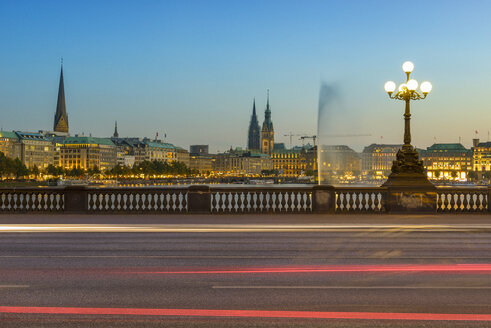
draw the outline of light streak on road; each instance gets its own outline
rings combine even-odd
[[[316,273],[359,272],[363,273],[368,272],[403,272],[416,273],[420,272],[461,273],[487,273],[491,272],[491,264],[415,264],[417,265],[410,264],[408,265],[355,265],[339,266],[335,265],[329,266],[324,266],[284,267],[252,268],[247,268],[228,270],[223,269],[217,270],[190,270],[168,271],[148,271],[126,272],[119,272],[125,274],[190,274],[253,274],[276,273]]]
[[[0,232],[92,232],[183,232],[187,233],[194,232],[319,232],[323,231],[344,232],[391,232],[395,231],[404,232],[430,231],[435,232],[459,232],[482,231],[491,231],[491,224],[462,224],[428,225],[415,224],[409,225],[379,224],[281,224],[274,225],[258,224],[247,224],[243,225],[233,224],[162,224],[154,225],[150,224],[132,225],[104,224],[2,224],[0,227]]]
[[[211,317],[240,317],[273,318],[302,318],[325,319],[391,320],[412,320],[433,321],[437,320],[446,321],[491,321],[491,314],[462,314],[440,313],[401,313],[379,312],[332,312],[288,311],[248,310],[223,310],[201,309],[158,309],[136,308],[91,308],[69,307],[28,307],[0,306],[0,313],[35,314],[72,314],[87,315],[117,315],[146,316]]]

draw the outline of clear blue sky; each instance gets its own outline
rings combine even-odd
[[[383,90],[383,82],[390,79],[400,83],[404,77],[400,68],[403,61],[412,60],[416,66],[414,77],[419,80],[431,80],[435,89],[428,99],[413,106],[413,143],[419,147],[431,145],[436,137],[437,142],[457,142],[459,135],[468,147],[475,130],[479,130],[481,139],[487,139],[487,131],[491,129],[491,109],[489,96],[491,69],[491,2],[487,1],[264,1],[42,1],[2,0],[0,4],[0,123],[4,130],[28,130],[51,129],[56,103],[60,57],[64,58],[65,84],[71,133],[91,133],[98,136],[109,136],[113,132],[114,119],[118,121],[120,136],[150,136],[167,134],[167,141],[186,147],[190,144],[210,144],[213,150],[224,150],[231,146],[245,146],[253,98],[256,97],[261,124],[266,100],[266,89],[270,88],[272,112],[277,141],[289,142],[286,133],[315,133],[317,126],[317,107],[320,83],[324,81],[339,88],[341,109],[334,119],[337,132],[350,133],[362,132],[373,134],[361,140],[339,140],[352,145],[375,142],[398,143],[402,141],[402,120],[403,104],[388,100]]]

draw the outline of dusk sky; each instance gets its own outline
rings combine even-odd
[[[323,82],[338,89],[338,100],[332,104],[335,129],[326,133],[369,133],[371,137],[338,140],[356,147],[376,142],[402,143],[404,103],[388,99],[382,87],[387,80],[403,82],[402,62],[410,59],[415,65],[414,78],[419,81],[430,80],[434,90],[426,100],[414,104],[412,111],[413,145],[425,148],[435,142],[458,142],[460,136],[464,145],[469,147],[477,129],[481,140],[486,140],[491,129],[490,83],[491,69],[491,1],[485,1],[258,1],[2,1],[0,5],[0,95],[1,127],[5,130],[35,131],[52,129],[58,89],[60,57],[64,58],[65,89],[71,134],[82,133],[110,137],[117,119],[120,136],[167,136],[167,141],[186,148],[191,144],[210,144],[212,151],[223,151],[232,146],[245,146],[254,96],[261,125],[269,88],[276,142],[289,143],[288,133],[316,134],[319,88]]]

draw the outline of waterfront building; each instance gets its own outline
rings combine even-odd
[[[472,150],[466,149],[461,143],[437,143],[439,144],[434,144],[425,150],[419,151],[421,160],[422,160],[427,173],[428,178],[433,179],[440,179],[465,181],[468,177],[468,172],[472,170]]]
[[[111,169],[117,165],[116,145],[109,138],[102,138],[79,136],[67,137],[63,142],[63,144],[60,150],[60,158],[61,166],[66,169],[78,168],[81,169],[86,170],[97,167],[102,171]]]
[[[322,169],[319,176],[320,181],[330,181],[335,182],[338,180],[348,180],[353,179],[354,176],[358,176],[361,172],[361,157],[352,149],[345,145],[319,145],[319,165]]]
[[[20,146],[20,159],[27,168],[32,168],[36,166],[40,169],[46,168],[49,165],[54,165],[54,147],[52,141],[40,133],[26,132],[16,131]]]
[[[231,150],[227,152],[219,154],[213,156],[212,167],[213,172],[226,174],[229,175],[260,175],[263,171],[267,170],[269,171],[273,169],[273,161],[269,155],[255,152],[241,150],[240,148],[235,150]]]
[[[66,106],[64,89],[63,66],[62,64],[61,68],[59,86],[57,104],[54,120],[54,131],[57,132],[68,133],[69,131],[68,118],[66,110]]]
[[[265,119],[262,126],[261,135],[261,152],[265,154],[271,155],[273,151],[274,147],[274,131],[273,124],[271,118],[271,111],[269,101],[269,91],[268,89],[267,99],[267,103],[265,111]]]
[[[189,168],[192,170],[197,171],[200,173],[208,173],[212,171],[212,165],[213,159],[212,155],[206,154],[200,155],[195,153],[189,155]]]
[[[185,149],[181,147],[176,146],[175,149],[176,157],[176,161],[185,164],[188,168],[190,165],[190,153]]]
[[[282,176],[295,177],[306,175],[313,175],[317,168],[317,147],[313,148],[310,144],[303,146],[296,146],[290,149],[286,149],[283,144],[275,144],[275,148],[271,156],[273,163],[274,170],[278,172],[278,174]]]
[[[303,147],[294,147],[291,149],[277,149],[281,147],[277,147],[270,156],[273,162],[273,169],[278,172],[279,175],[283,176],[296,177],[305,174],[306,168],[307,167],[306,160],[306,149]]]
[[[371,144],[363,149],[361,154],[362,168],[362,173],[376,179],[384,179],[390,174],[393,162],[396,158],[396,155],[399,149],[403,146],[399,144]]]
[[[176,161],[176,148],[173,144],[165,143],[155,140],[156,141],[143,140],[147,145],[147,157],[149,161],[153,161],[166,162],[170,163]]]
[[[473,139],[473,149],[472,147],[473,155],[473,167],[474,171],[483,173],[481,172],[491,171],[491,142],[482,142],[478,139]]]
[[[17,158],[21,159],[21,149],[20,145],[19,138],[15,132],[4,131],[0,131],[0,150],[5,156],[13,159]]]
[[[247,149],[252,151],[259,152],[261,145],[261,133],[258,121],[256,114],[256,109],[255,100],[254,98],[253,105],[253,111],[250,122],[249,126],[248,135],[248,145]]]

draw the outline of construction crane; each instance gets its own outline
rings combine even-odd
[[[371,134],[341,134],[337,135],[324,135],[322,136],[332,138],[351,137],[358,137],[371,136]],[[307,139],[311,139],[313,140],[313,144],[314,148],[316,146],[316,142],[317,136],[315,135],[311,136],[301,136],[299,140],[302,140],[302,143],[304,143],[304,140]]]
[[[312,139],[313,141],[313,146],[315,149],[316,145],[316,140],[317,136],[315,135],[311,136],[301,136],[299,140],[302,140],[302,144],[304,144],[304,140],[307,139]]]

